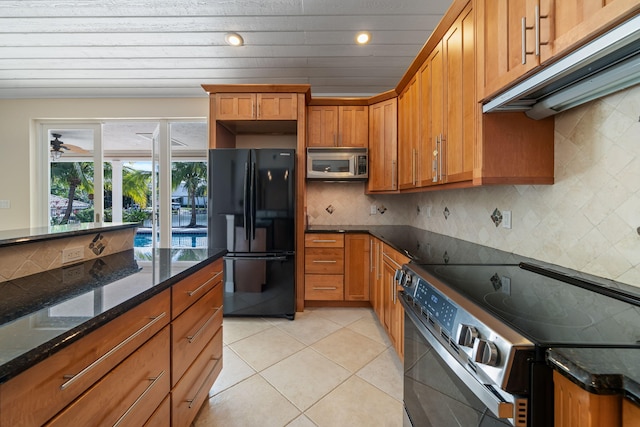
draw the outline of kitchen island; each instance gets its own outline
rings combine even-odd
[[[133,249],[2,282],[3,299],[0,303],[0,425],[40,425],[48,421],[55,425],[68,425],[69,421],[101,424],[135,420],[139,425],[152,420],[154,425],[189,425],[222,367],[222,257],[226,251],[222,249],[158,249],[136,254]],[[49,241],[45,236],[36,240]]]

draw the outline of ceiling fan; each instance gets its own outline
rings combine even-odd
[[[55,138],[50,141],[51,149],[51,157],[54,161],[60,158],[63,153],[62,149],[79,154],[88,153],[88,151],[81,148],[77,146],[65,143],[59,139],[62,135],[58,133],[50,133]]]

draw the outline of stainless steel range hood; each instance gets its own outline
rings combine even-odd
[[[584,103],[640,83],[640,15],[637,15],[549,66],[545,67],[535,74],[502,93],[483,105],[483,112],[510,111],[523,111],[532,119],[541,119],[558,113]]]

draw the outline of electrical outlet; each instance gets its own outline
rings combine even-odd
[[[502,276],[501,279],[501,289],[500,287],[501,292],[507,295],[511,295],[511,280],[510,278],[506,276]]]
[[[502,214],[502,227],[504,228],[511,229],[512,227],[512,218],[511,211],[503,211]]]
[[[67,267],[62,269],[63,277],[63,283],[70,283],[75,282],[82,279],[84,275],[84,264],[77,264],[79,265]]]
[[[375,205],[371,205],[370,208],[370,215],[376,215],[377,213],[377,206]]]
[[[430,206],[426,206],[425,209],[425,214],[427,218],[430,218],[432,215],[432,207]]]
[[[62,264],[63,264],[84,259],[84,247],[76,247],[74,248],[69,248],[63,249],[62,254]]]
[[[10,200],[0,200],[0,208],[3,209],[9,209],[10,207]]]

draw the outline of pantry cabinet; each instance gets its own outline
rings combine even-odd
[[[480,38],[478,42],[483,79],[479,91],[480,99],[489,98],[531,72],[539,66],[566,53],[593,37],[604,31],[640,10],[640,4],[634,0],[587,1],[583,0],[524,0],[520,1],[498,0],[476,1]]]
[[[217,93],[214,98],[215,106],[215,120],[297,120],[297,93]]]
[[[308,106],[308,134],[307,147],[368,147],[368,106],[364,105],[342,105],[338,106],[316,105]]]
[[[398,188],[398,162],[397,139],[397,97],[388,100],[379,102],[369,106],[369,176],[367,184],[367,192],[383,192],[396,191]]]

